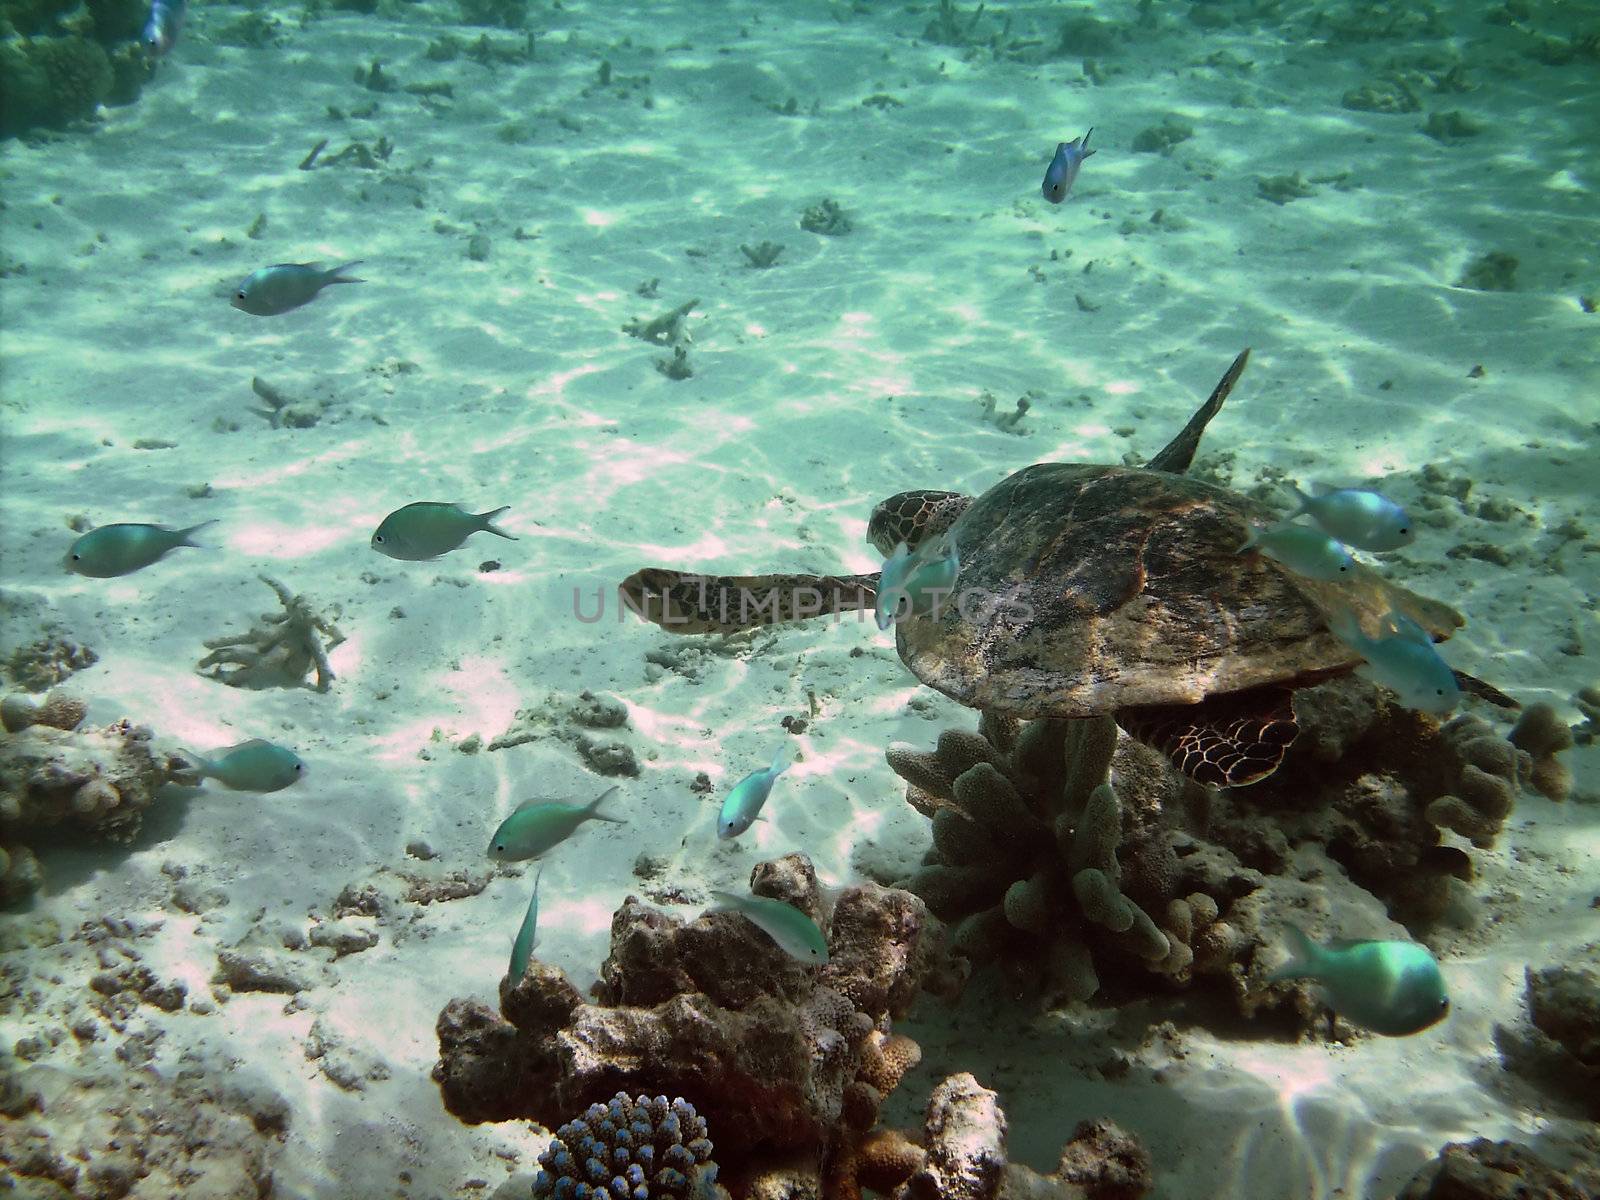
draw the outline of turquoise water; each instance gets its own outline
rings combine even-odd
[[[529,798],[586,804],[615,783],[617,824],[589,824],[545,857],[535,954],[586,990],[606,957],[613,912],[633,893],[684,922],[763,862],[800,851],[828,887],[910,882],[934,841],[884,750],[976,725],[973,711],[921,684],[870,618],[777,625],[744,637],[674,636],[623,611],[615,587],[640,567],[729,574],[872,575],[885,557],[865,539],[874,503],[912,487],[979,495],[1029,463],[1145,463],[1173,437],[1245,346],[1251,358],[1190,474],[1287,516],[1290,483],[1374,486],[1416,518],[1416,541],[1362,563],[1465,617],[1443,659],[1574,731],[1567,800],[1526,788],[1483,846],[1435,821],[1400,732],[1217,801],[1208,826],[1173,775],[1154,785],[1119,759],[1124,873],[1137,880],[1132,832],[1163,828],[1272,881],[1229,919],[1254,931],[1229,970],[1158,973],[1097,946],[1098,991],[1084,1002],[1038,984],[1049,937],[978,965],[958,1002],[926,994],[896,1028],[923,1047],[881,1118],[915,1132],[933,1087],[962,1070],[999,1095],[1013,1161],[1050,1173],[1077,1121],[1108,1115],[1149,1148],[1156,1195],[1392,1196],[1446,1143],[1479,1135],[1531,1144],[1559,1167],[1596,1149],[1573,1068],[1530,1052],[1523,968],[1596,967],[1595,685],[1597,346],[1596,13],[1584,5],[994,4],[433,4],[351,10],[196,4],[130,104],[105,89],[135,82],[142,11],[82,18],[9,10],[0,167],[0,571],[8,694],[59,686],[88,705],[82,728],[148,727],[148,752],[116,735],[8,734],[3,1029],[10,1092],[0,1168],[34,1193],[163,1195],[526,1196],[549,1131],[521,1119],[466,1125],[441,1104],[435,1021],[456,996],[494,1007],[534,874],[487,858],[490,833]],[[1449,1020],[1405,1039],[1362,1036],[1265,983],[1291,919],[1320,936],[1422,940],[1439,960],[1453,1001]],[[1311,786],[1359,791],[1362,776],[1414,787],[1403,844],[1433,857],[1374,871]],[[508,512],[435,560],[394,559],[371,544],[384,517],[418,500]],[[192,548],[105,579],[65,569],[76,538],[120,521],[192,527]],[[180,758],[260,738],[297,755],[305,777],[263,793],[194,782]],[[268,316],[229,303],[260,267],[317,262],[361,278]],[[796,759],[747,833],[716,837],[722,798],[786,746]],[[1040,191],[1052,154],[1093,127],[1092,149],[1061,205]],[[301,625],[234,687],[198,666],[221,640],[225,677],[294,611]],[[144,1118],[117,1133],[104,1114],[131,1103],[195,1126],[196,1153]],[[253,991],[227,954],[280,966],[296,990]],[[1138,642],[1166,679],[1192,672],[1185,649]],[[49,102],[30,109],[40,55],[66,55]],[[1086,579],[1105,581],[1120,561],[1112,545],[1085,547]],[[78,774],[52,792],[28,780],[46,758]],[[1515,714],[1469,697],[1499,745]],[[1232,561],[1217,558],[1218,612],[1235,613]],[[1414,727],[1388,707],[1379,731]]]

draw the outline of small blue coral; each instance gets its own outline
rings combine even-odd
[[[539,1158],[540,1169],[533,1187],[533,1197],[557,1200],[710,1200],[727,1195],[716,1185],[718,1167],[711,1160],[712,1148],[706,1122],[687,1101],[679,1098],[669,1102],[665,1096],[631,1098],[621,1091],[606,1104],[592,1104],[581,1117],[560,1126],[550,1147]]]

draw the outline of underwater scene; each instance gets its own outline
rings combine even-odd
[[[1600,6],[1590,0],[1074,0],[692,0],[0,0],[0,1195],[28,1200],[712,1200],[1598,1200],[1600,1149]]]

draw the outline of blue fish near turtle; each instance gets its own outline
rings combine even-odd
[[[72,573],[94,578],[112,578],[130,574],[156,563],[172,550],[182,547],[199,548],[191,536],[216,521],[208,520],[180,529],[145,523],[118,523],[97,527],[74,541],[66,556],[66,565]]]
[[[1357,1025],[1386,1036],[1399,1037],[1421,1033],[1444,1019],[1450,1012],[1449,993],[1437,962],[1427,948],[1415,942],[1387,940],[1336,940],[1320,946],[1293,924],[1287,927],[1291,959],[1268,975],[1267,982],[1314,980],[1332,1011]]]
[[[508,540],[519,540],[493,524],[494,520],[509,510],[509,505],[480,513],[473,513],[454,503],[442,502],[414,502],[390,513],[381,522],[369,541],[373,549],[393,559],[404,561],[427,561],[457,549],[475,532],[487,532]]]
[[[200,777],[214,779],[230,790],[270,793],[290,787],[306,775],[306,766],[293,751],[264,739],[256,738],[204,755],[185,750],[183,756],[193,761]]]
[[[1330,631],[1365,660],[1358,673],[1395,692],[1403,706],[1438,717],[1448,716],[1459,704],[1463,693],[1454,671],[1438,652],[1428,631],[1401,612],[1391,611],[1382,618],[1380,634],[1369,637],[1352,611],[1336,612],[1330,620]]]
[[[592,820],[625,825],[626,820],[600,811],[602,805],[619,791],[612,786],[585,806],[556,801],[527,800],[502,821],[493,834],[488,850],[489,857],[502,862],[526,860],[541,857],[571,836],[583,825]]]
[[[1371,552],[1383,552],[1401,549],[1415,541],[1414,524],[1404,508],[1380,493],[1370,489],[1317,487],[1309,494],[1291,485],[1299,507],[1290,515],[1290,521],[1303,514],[1309,515],[1326,534],[1347,546]]]
[[[1092,126],[1084,135],[1069,142],[1059,143],[1045,173],[1041,188],[1044,198],[1052,204],[1060,204],[1066,199],[1074,184],[1084,160],[1098,151],[1088,148],[1089,138],[1093,131]]]
[[[780,747],[769,766],[750,773],[731,789],[720,810],[718,822],[718,838],[724,840],[735,838],[747,830],[758,817],[777,779],[794,762],[787,747]]]
[[[325,270],[318,263],[276,264],[256,270],[246,277],[235,291],[231,302],[233,307],[255,316],[276,316],[306,305],[316,298],[324,288],[338,284],[365,283],[363,279],[343,274],[358,265],[360,261],[351,261]]]

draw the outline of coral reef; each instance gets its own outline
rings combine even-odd
[[[31,851],[19,842],[38,829],[71,824],[103,839],[125,843],[137,835],[143,815],[163,783],[194,778],[188,764],[177,756],[158,753],[150,746],[152,731],[123,721],[97,729],[80,729],[85,712],[82,702],[54,692],[35,705],[23,697],[8,697],[1,706],[7,731],[0,740],[0,904],[34,891],[40,881],[38,865]]]
[[[31,692],[44,691],[54,687],[72,674],[95,663],[99,657],[93,650],[72,640],[55,630],[47,630],[31,644],[17,647],[5,661],[6,671],[17,685]]]
[[[553,1127],[576,1109],[608,1099],[620,1089],[691,1096],[717,1134],[722,1183],[743,1195],[754,1175],[777,1160],[805,1161],[815,1185],[817,1162],[854,1160],[853,1146],[874,1126],[882,1100],[919,1056],[913,1041],[892,1034],[889,1020],[903,1014],[923,987],[949,985],[940,925],[914,895],[869,884],[846,889],[834,902],[829,927],[830,963],[818,971],[790,959],[751,924],[732,912],[710,911],[688,924],[629,898],[613,917],[611,949],[588,1004],[561,972],[534,959],[520,981],[502,981],[500,1014],[477,1000],[454,999],[438,1021],[441,1059],[434,1072],[447,1107],[464,1121],[529,1118]],[[823,916],[820,892],[808,859],[795,854],[755,868],[753,892],[796,904],[815,919]]]
[[[1546,1163],[1528,1147],[1513,1143],[1479,1138],[1469,1143],[1448,1143],[1433,1162],[1424,1167],[1403,1189],[1396,1200],[1600,1200],[1600,1171],[1579,1164],[1564,1172]]]
[[[1317,867],[1298,863],[1300,846],[1320,847],[1356,886],[1382,901],[1393,919],[1424,928],[1442,915],[1454,887],[1473,876],[1471,855],[1440,837],[1446,828],[1482,847],[1493,846],[1521,784],[1531,779],[1534,759],[1474,716],[1461,716],[1444,726],[1388,703],[1369,685],[1353,677],[1295,693],[1302,734],[1277,774],[1250,787],[1215,793],[1181,778],[1156,754],[1119,733],[1110,720],[1016,723],[985,713],[976,733],[947,729],[931,753],[899,745],[888,750],[889,765],[907,781],[907,801],[933,821],[933,847],[907,885],[953,926],[953,948],[976,963],[996,961],[1041,986],[1045,1001],[1093,996],[1108,963],[1121,986],[1184,986],[1197,977],[1217,976],[1246,1014],[1257,1010],[1266,996],[1256,951],[1292,907],[1303,903]],[[1553,759],[1559,739],[1537,718],[1528,737]]]
[[[727,1195],[716,1185],[717,1169],[706,1121],[681,1097],[668,1102],[665,1096],[631,1098],[620,1091],[606,1104],[594,1103],[578,1118],[560,1126],[550,1147],[539,1156],[540,1170],[533,1187],[533,1197],[557,1200],[691,1200],[710,1200]]]
[[[1510,743],[1530,756],[1528,783],[1533,790],[1553,801],[1566,801],[1573,787],[1571,771],[1557,755],[1575,745],[1574,730],[1560,719],[1554,707],[1545,703],[1537,703],[1526,708],[1506,738]]]
[[[909,885],[941,919],[959,922],[953,933],[953,947],[977,964],[999,958],[1024,971],[1041,971],[1046,999],[1086,999],[1100,989],[1097,952],[1160,973],[1186,977],[1195,964],[1191,941],[1216,927],[1222,906],[1205,888],[1224,883],[1179,871],[1174,846],[1154,820],[1164,794],[1174,803],[1183,784],[1173,776],[1163,779],[1157,756],[1120,735],[1110,718],[1075,721],[1036,721],[1023,725],[985,713],[977,733],[946,729],[931,753],[896,744],[888,752],[889,765],[907,781],[907,802],[933,820],[933,848]],[[1132,868],[1140,898],[1130,897],[1123,889],[1125,868]],[[1124,796],[1138,796],[1142,811],[1129,812]],[[1230,932],[1214,950],[1236,948]],[[1161,916],[1170,928],[1164,932],[1151,913]],[[1118,783],[1107,783],[1114,766]]]
[[[327,692],[335,678],[327,659],[327,651],[344,642],[344,636],[332,622],[340,614],[335,606],[330,617],[318,614],[303,595],[293,595],[283,584],[263,574],[260,578],[276,593],[284,611],[263,614],[255,626],[246,633],[206,639],[204,645],[211,651],[197,665],[198,670],[230,686],[260,688],[279,686],[300,686],[314,668],[316,677],[314,691]]]

